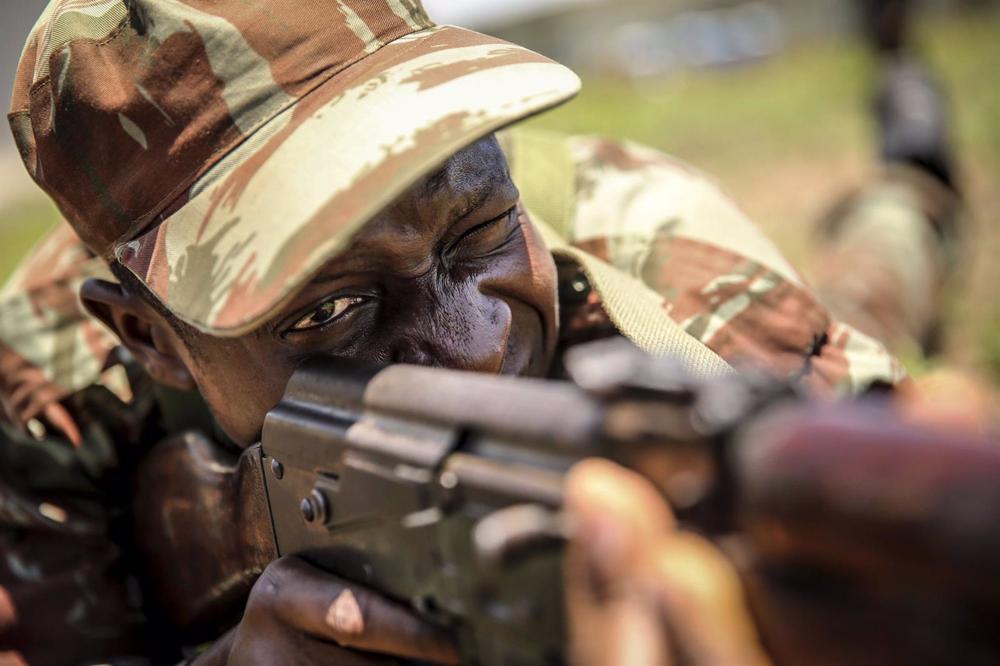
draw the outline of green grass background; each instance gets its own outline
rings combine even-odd
[[[620,80],[590,79],[578,101],[533,121],[537,126],[564,131],[601,134],[632,139],[666,150],[712,175],[779,245],[807,276],[815,245],[813,233],[817,221],[844,194],[872,179],[878,166],[870,100],[878,68],[863,44],[856,40],[842,39],[799,44],[780,56],[763,63],[719,71],[700,72],[683,78],[638,84]],[[1000,381],[1000,161],[1000,10],[993,9],[925,20],[918,27],[915,45],[951,96],[956,148],[970,213],[967,229],[968,250],[952,289],[946,323],[945,354],[929,362],[912,353],[903,355],[908,367],[916,373],[946,362]]]
[[[668,151],[713,175],[780,245],[792,260],[808,274],[814,223],[837,198],[871,178],[876,167],[870,115],[867,106],[875,70],[863,45],[845,39],[801,44],[766,62],[719,71],[699,72],[662,81],[635,82],[590,76],[578,101],[531,122],[543,127],[577,133],[594,133],[636,140]],[[947,328],[945,362],[1000,377],[1000,298],[995,294],[1000,281],[1000,11],[995,9],[926,21],[920,26],[918,44],[936,73],[951,92],[955,115],[956,140],[971,211],[969,252],[956,285]],[[24,252],[57,218],[51,206],[33,195],[0,211],[0,281],[6,278]],[[911,358],[913,367],[926,365]]]

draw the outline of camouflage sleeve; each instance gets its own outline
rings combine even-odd
[[[0,293],[0,418],[23,428],[44,412],[47,406],[93,384],[103,384],[121,397],[127,397],[128,389],[120,368],[109,369],[113,351],[119,346],[116,338],[84,310],[78,299],[79,285],[89,277],[113,278],[103,262],[88,251],[67,224],[61,224],[33,249]]]
[[[568,140],[569,151],[575,168],[574,197],[570,222],[566,227],[567,240],[642,281],[660,295],[670,317],[688,333],[734,365],[759,365],[786,376],[800,376],[820,392],[842,394],[860,391],[875,383],[895,384],[905,376],[902,367],[879,342],[835,320],[769,239],[704,175],[654,150],[598,138],[579,137]]]
[[[572,240],[640,278],[664,298],[668,313],[684,330],[735,365],[757,364],[789,376],[801,375],[812,387],[825,392],[846,393],[859,391],[877,382],[893,384],[903,379],[902,368],[880,343],[834,320],[770,240],[707,178],[686,166],[647,148],[592,138],[573,139],[571,149],[577,165],[577,203]]]

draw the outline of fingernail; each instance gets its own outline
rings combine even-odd
[[[348,637],[362,636],[365,627],[364,618],[359,604],[351,589],[345,589],[337,597],[329,607],[325,619],[327,624],[338,633]]]

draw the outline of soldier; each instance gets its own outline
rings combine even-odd
[[[704,176],[652,150],[598,139],[497,131],[573,97],[580,83],[570,71],[536,54],[481,34],[432,24],[416,0],[341,0],[331,5],[289,0],[258,4],[237,0],[53,0],[30,35],[18,72],[9,120],[26,166],[37,183],[55,200],[67,221],[32,253],[6,288],[0,306],[0,393],[5,414],[0,451],[4,559],[0,564],[0,644],[27,663],[74,663],[177,656],[167,627],[156,623],[155,602],[135,594],[126,513],[131,465],[164,435],[197,425],[232,447],[252,445],[298,361],[316,354],[345,355],[378,362],[410,362],[495,373],[558,376],[562,349],[581,340],[622,334],[649,352],[674,355],[701,376],[759,364],[832,397],[903,381],[903,371],[881,344],[834,319],[770,242]],[[456,654],[447,637],[387,601],[288,558],[263,570],[239,625],[196,657],[194,663],[362,663],[361,651],[449,662]],[[718,597],[694,596],[727,611],[725,652],[697,651],[707,633],[687,625],[695,657],[744,654],[748,663],[762,659],[736,592]],[[629,484],[604,468],[580,472],[575,486]],[[714,573],[725,568],[703,543],[685,560]],[[583,558],[600,559],[601,538],[578,543]]]
[[[876,180],[835,207],[822,227],[825,246],[819,259],[818,288],[825,302],[845,320],[897,349],[918,350],[931,355],[937,351],[946,283],[960,255],[962,204],[951,145],[946,97],[911,49],[908,40],[911,9],[908,0],[864,0],[871,48],[879,64],[879,79],[873,104],[878,131],[881,172]]]

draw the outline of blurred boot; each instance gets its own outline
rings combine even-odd
[[[941,88],[934,82],[924,67],[911,58],[899,56],[889,59],[884,63],[875,98],[875,113],[878,126],[881,156],[885,163],[911,165],[924,170],[952,189],[956,189],[949,126],[947,99]]]
[[[898,53],[904,46],[907,40],[910,14],[910,0],[860,0],[863,21],[872,47],[877,51],[883,53]]]

